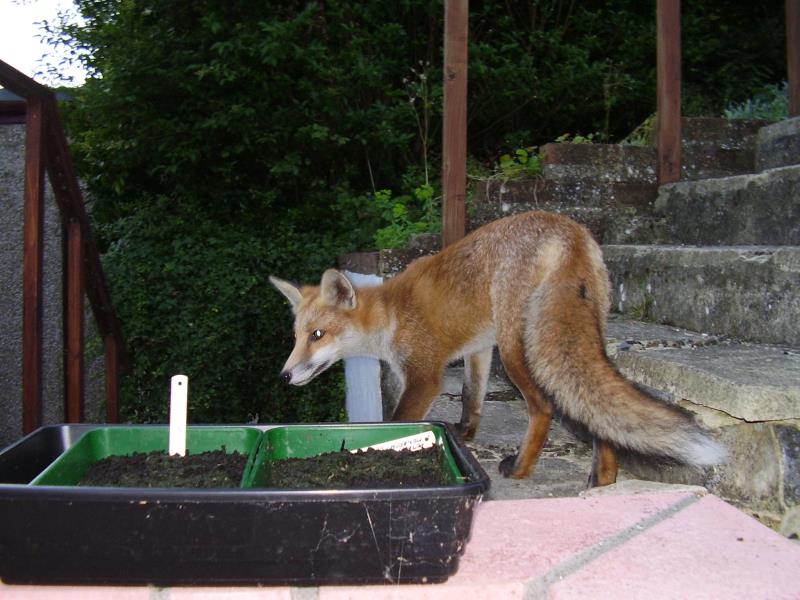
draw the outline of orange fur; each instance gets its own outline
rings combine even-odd
[[[586,425],[598,440],[591,482],[601,485],[613,482],[616,476],[615,445],[644,452],[669,455],[700,466],[723,460],[724,450],[679,411],[644,394],[619,375],[605,355],[604,334],[609,304],[608,276],[599,247],[585,228],[563,216],[533,211],[492,222],[435,255],[414,261],[404,272],[375,288],[354,289],[340,273],[331,269],[324,274],[320,286],[299,288],[273,277],[272,281],[294,306],[297,343],[284,368],[283,377],[290,383],[303,385],[336,360],[355,355],[370,355],[387,361],[404,383],[394,420],[415,420],[424,418],[439,391],[445,366],[456,357],[465,357],[462,418],[458,426],[465,438],[473,436],[478,427],[493,345],[497,345],[504,368],[527,402],[530,421],[518,455],[503,460],[501,472],[519,478],[529,474],[546,440],[554,403],[565,413]]]

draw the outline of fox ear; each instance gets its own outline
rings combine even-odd
[[[350,310],[356,308],[356,294],[355,290],[350,282],[341,272],[334,269],[328,269],[323,274],[320,286],[322,298],[326,305],[339,307]]]
[[[288,299],[291,304],[293,312],[296,312],[299,305],[302,300],[302,295],[300,289],[292,283],[276,277],[269,276],[269,281]]]

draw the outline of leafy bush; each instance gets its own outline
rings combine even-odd
[[[741,103],[731,105],[724,110],[724,116],[729,119],[762,119],[776,121],[788,118],[788,83],[784,81],[783,85],[770,85],[766,86],[752,97]]]
[[[165,208],[161,202],[126,219],[120,237],[111,245],[103,260],[106,272],[113,285],[115,305],[124,325],[126,340],[132,354],[133,372],[123,379],[122,418],[137,422],[164,422],[166,414],[170,376],[180,372],[190,376],[190,420],[208,422],[336,420],[342,416],[343,386],[340,369],[321,375],[318,385],[288,390],[277,376],[293,344],[292,314],[283,297],[267,281],[270,274],[291,278],[313,272],[316,278],[327,265],[325,248],[279,223],[268,229],[227,225],[193,214],[186,214]]]
[[[436,232],[440,230],[441,222],[438,207],[432,186],[423,184],[415,189],[412,195],[404,195],[393,197],[390,190],[379,190],[374,196],[374,200],[384,219],[389,224],[378,229],[375,234],[375,244],[379,249],[404,247],[412,235]]]

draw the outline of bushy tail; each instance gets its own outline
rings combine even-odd
[[[617,446],[648,454],[669,456],[694,466],[707,466],[725,462],[727,450],[715,441],[687,415],[677,408],[664,403],[640,391],[617,371],[605,354],[602,326],[598,306],[585,298],[585,292],[578,301],[567,296],[575,291],[575,286],[550,286],[543,284],[529,301],[528,319],[526,325],[526,357],[537,382],[552,396],[556,404],[565,414],[586,426],[592,434]]]

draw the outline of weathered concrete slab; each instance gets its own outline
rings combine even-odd
[[[661,186],[654,207],[655,213],[667,218],[669,235],[672,243],[708,245],[740,245],[749,244],[772,245],[800,245],[800,164],[768,170],[760,173],[699,181],[687,181]]]
[[[563,214],[586,226],[598,241],[621,243],[631,240],[643,242],[662,241],[666,239],[662,233],[665,229],[660,219],[653,219],[651,210],[657,191],[655,183],[591,181],[556,181],[544,179],[511,181],[489,180],[478,183],[472,203],[474,209],[470,215],[469,229],[473,229],[499,218],[532,210],[542,210]]]
[[[696,405],[720,411],[734,418],[749,422],[779,421],[789,419],[800,419],[800,351],[771,346],[759,346],[734,343],[684,349],[670,348],[618,352],[614,359],[625,376],[647,386],[669,393],[676,399],[689,401]]]
[[[604,256],[612,278],[612,309],[638,319],[659,323],[666,323],[696,331],[725,335],[749,341],[800,346],[800,260],[800,247],[702,247],[625,245],[606,245],[604,249]]]
[[[544,158],[543,179],[565,182],[574,182],[590,180],[609,183],[632,183],[655,184],[657,179],[656,168],[656,152],[655,147],[613,144],[586,144],[552,143],[541,147]]]
[[[795,117],[761,128],[758,134],[756,153],[756,165],[758,170],[763,170],[792,165],[800,164],[800,117]]]
[[[628,321],[615,317],[609,323],[607,351],[623,374],[634,382],[656,391],[659,396],[692,412],[729,450],[728,464],[701,471],[651,458],[628,454],[623,457],[623,464],[634,477],[676,483],[699,484],[776,526],[790,517],[800,500],[800,349],[746,344],[671,327]],[[784,522],[784,530],[795,526]]]

